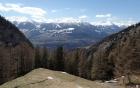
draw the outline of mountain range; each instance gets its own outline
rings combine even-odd
[[[92,25],[91,23],[85,22],[74,22],[54,23],[41,23],[33,21],[28,21],[22,22],[14,21],[13,23],[25,34],[27,38],[29,38],[34,45],[45,46],[49,47],[50,48],[54,48],[60,45],[62,45],[66,48],[84,47],[95,43],[100,40],[109,35],[117,32],[123,29],[128,26],[122,25],[121,26],[119,25],[114,24],[108,25]]]

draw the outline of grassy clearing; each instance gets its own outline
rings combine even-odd
[[[16,79],[12,81],[6,83],[0,86],[0,88],[111,88],[113,87],[106,84],[94,81],[90,81],[79,77],[74,76],[64,72],[54,71],[49,70],[40,68],[40,69],[33,70],[33,71],[29,73],[22,77]],[[120,88],[119,86],[118,88]]]

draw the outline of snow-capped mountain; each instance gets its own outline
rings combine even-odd
[[[14,21],[13,23],[31,40],[35,45],[47,46],[53,48],[51,47],[55,47],[59,45],[64,45],[64,47],[70,48],[86,46],[91,44],[95,43],[105,37],[113,33],[116,33],[126,27],[124,26],[119,26],[114,24],[110,25],[93,25],[87,22],[78,22],[60,23],[42,23],[31,21],[22,22],[18,22]]]

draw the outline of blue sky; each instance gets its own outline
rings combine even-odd
[[[46,22],[64,21],[87,21],[93,23],[109,23],[114,22],[123,24],[127,24],[134,23],[140,21],[140,0],[0,0],[0,14],[3,16],[7,17],[7,19],[14,20],[14,19],[17,20],[17,19],[21,20],[28,19],[42,22]]]

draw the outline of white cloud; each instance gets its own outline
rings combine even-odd
[[[87,18],[89,17],[85,15],[81,15],[83,16],[75,17],[64,17],[51,19],[47,19],[47,22],[50,23],[76,23],[83,22],[87,22],[86,19]]]
[[[101,15],[96,15],[96,18],[107,18],[113,16],[110,14],[99,14]]]
[[[89,16],[83,15],[78,17],[80,18],[78,19],[85,19]]]
[[[138,22],[134,21],[97,21],[95,22],[91,22],[91,24],[96,25],[100,25],[104,26],[115,25],[113,24],[120,26],[129,26]]]
[[[110,16],[112,17],[108,17],[104,19],[105,18],[100,19],[96,19],[96,21],[92,22],[90,22],[94,25],[105,25],[103,26],[108,25],[113,25],[114,24],[120,26],[125,26],[123,25],[128,26],[129,26],[138,22],[133,20],[135,19],[131,19],[129,18],[127,19],[115,17],[116,16]]]
[[[10,16],[5,18],[11,21],[14,21],[18,20],[20,22],[29,21],[29,19],[27,17],[23,16]]]
[[[21,4],[16,4],[8,3],[4,4],[0,3],[0,11],[3,12],[7,12],[11,11],[25,15],[27,15],[31,17],[33,19],[39,19],[42,20],[40,19],[44,20],[47,13],[46,11],[40,8],[35,7],[31,7],[25,6]]]
[[[61,18],[49,19],[46,21],[49,23],[70,23],[77,22],[81,22],[81,19],[70,17],[63,17]]]
[[[91,24],[96,25],[102,25],[105,26],[114,24],[110,21],[97,21],[95,22],[91,22]]]

